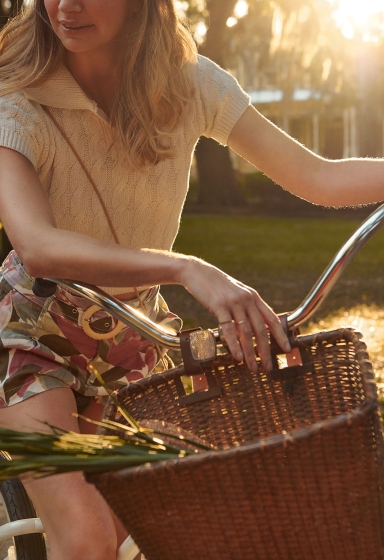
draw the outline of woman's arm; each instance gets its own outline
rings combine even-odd
[[[384,200],[384,159],[365,159],[327,160],[315,154],[290,137],[269,121],[253,108],[249,107],[235,125],[228,139],[229,146],[280,185],[294,194],[316,204],[331,206],[340,206],[364,204]]]
[[[34,277],[58,277],[105,286],[132,286],[166,284],[181,284],[223,324],[223,330],[232,354],[240,361],[244,358],[251,369],[255,370],[256,364],[251,336],[255,336],[263,365],[268,370],[272,368],[266,324],[283,350],[289,351],[289,344],[277,317],[253,289],[233,279],[215,267],[197,258],[166,251],[160,251],[148,249],[134,250],[74,232],[58,229],[48,201],[35,170],[30,162],[22,155],[6,148],[0,148],[0,216],[11,242],[29,274]]]

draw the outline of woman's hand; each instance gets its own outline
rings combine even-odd
[[[277,316],[270,307],[266,304],[255,290],[227,275],[217,268],[198,259],[190,258],[184,268],[181,283],[191,294],[217,318],[230,350],[235,359],[239,361],[245,361],[252,371],[257,371],[253,340],[254,336],[264,370],[268,371],[272,370],[272,364],[269,344],[268,329],[284,352],[290,352],[291,348],[286,335]]]

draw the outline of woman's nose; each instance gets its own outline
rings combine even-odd
[[[59,1],[59,5],[58,7],[60,11],[64,13],[79,12],[82,10],[82,1],[80,0],[61,0]]]

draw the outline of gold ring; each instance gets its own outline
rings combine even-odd
[[[248,323],[248,320],[243,320],[238,322],[237,321],[237,325],[239,325],[243,324]]]
[[[225,338],[221,324],[219,323],[218,331],[219,335],[220,342],[225,346],[227,347],[227,342]]]
[[[108,332],[104,333],[98,333],[94,331],[91,327],[91,318],[96,312],[101,310],[99,306],[95,305],[92,305],[84,312],[81,321],[81,326],[84,332],[91,338],[95,340],[103,340],[107,339],[112,338],[122,331],[124,324],[119,320],[113,329]]]
[[[225,325],[223,324],[233,323],[233,320],[228,320],[226,321],[220,322],[219,325]]]

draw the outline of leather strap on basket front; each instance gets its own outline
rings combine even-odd
[[[274,370],[278,368],[276,355],[283,353],[279,346],[274,336],[270,332],[270,342],[271,356]],[[289,331],[287,318],[289,313],[283,313],[278,315],[281,325],[286,335],[289,337]]]

